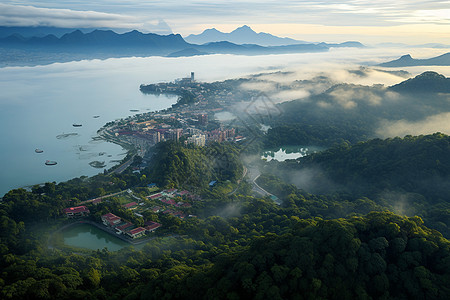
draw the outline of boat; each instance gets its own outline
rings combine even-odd
[[[35,148],[35,152],[38,153],[43,153],[43,150],[37,148],[36,150]]]
[[[139,112],[139,109],[130,109],[130,112]]]
[[[45,163],[45,165],[56,165],[57,163],[58,162],[54,161],[47,160]]]
[[[83,125],[81,124],[75,123],[74,122],[73,127],[80,127]]]
[[[94,115],[93,118],[99,118],[101,116],[97,115]]]

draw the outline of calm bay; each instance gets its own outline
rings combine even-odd
[[[285,68],[285,63],[296,57],[288,55],[274,56],[272,60],[267,60],[265,56],[251,57],[228,55],[212,55],[203,57],[177,58],[150,57],[146,58],[128,58],[82,61],[31,67],[10,67],[0,68],[0,133],[2,139],[0,150],[1,167],[0,178],[0,197],[11,189],[52,181],[59,182],[82,176],[91,176],[103,171],[88,165],[92,161],[105,161],[105,168],[110,168],[125,156],[125,151],[120,146],[103,141],[93,140],[98,129],[108,122],[136,114],[168,108],[176,102],[176,97],[145,95],[139,91],[139,84],[173,80],[187,75],[194,70],[198,79],[204,81],[221,80],[235,76],[240,76],[271,69],[274,63]],[[45,165],[46,160],[56,161],[57,165],[49,166]],[[34,149],[42,149],[43,153],[36,153]],[[80,127],[74,127],[73,124],[80,124]]]

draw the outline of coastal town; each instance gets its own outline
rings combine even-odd
[[[117,173],[121,173],[130,166],[134,156],[140,156],[144,162],[140,167],[134,166],[133,173],[138,173],[145,168],[145,160],[150,159],[147,154],[152,147],[161,142],[168,141],[174,141],[187,145],[191,144],[197,147],[203,147],[211,143],[239,143],[246,140],[246,136],[240,132],[242,128],[231,122],[222,122],[217,117],[218,113],[230,111],[233,105],[256,96],[253,92],[235,88],[248,79],[230,80],[212,83],[197,82],[193,71],[189,77],[178,79],[173,82],[152,84],[139,86],[143,94],[161,94],[178,96],[177,102],[171,108],[160,111],[137,114],[131,117],[114,121],[108,123],[98,131],[99,138],[121,145],[134,153],[129,160],[113,170]],[[199,195],[182,187],[161,189],[154,183],[146,185],[144,193],[136,193],[130,188],[111,194],[79,202],[75,206],[66,208],[63,212],[68,219],[86,220],[96,227],[129,243],[143,242],[149,239],[152,235],[162,224],[144,218],[150,214],[159,215],[168,215],[179,219],[196,218],[191,208],[194,203],[203,200]],[[108,203],[112,201],[119,202],[122,210],[131,212],[133,216],[138,218],[133,221],[119,215],[117,211],[111,211],[96,218],[89,218],[92,208],[101,203]],[[211,189],[217,182],[213,181],[208,184]]]
[[[231,124],[219,121],[216,115],[227,110],[238,102],[250,99],[257,95],[253,92],[240,90],[235,88],[243,79],[212,83],[197,82],[193,71],[189,77],[181,78],[173,82],[144,85],[139,86],[143,94],[161,94],[178,96],[178,101],[171,108],[161,111],[138,114],[134,116],[108,123],[98,131],[99,136],[109,141],[122,145],[127,145],[137,150],[139,156],[144,157],[147,149],[162,141],[172,140],[202,147],[211,142],[239,142],[247,139],[236,127]]]

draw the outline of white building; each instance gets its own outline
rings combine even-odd
[[[189,143],[193,143],[194,145],[202,147],[205,146],[206,138],[206,136],[202,134],[198,134],[190,137],[188,137],[187,142]]]

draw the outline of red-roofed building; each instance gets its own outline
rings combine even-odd
[[[90,211],[89,210],[86,206],[80,206],[76,207],[72,207],[64,209],[63,211],[69,219],[70,218],[74,218],[81,217],[89,215]]]
[[[106,214],[101,217],[102,221],[106,226],[110,226],[112,227],[117,225],[121,222],[121,218],[111,213],[107,213],[109,214]]]
[[[146,198],[148,198],[152,200],[160,198],[163,196],[161,193],[158,193],[151,195]]]
[[[134,209],[137,205],[137,203],[135,202],[132,202],[122,205],[124,208],[129,209],[133,209],[134,206]]]
[[[138,227],[138,228],[133,229],[127,232],[127,235],[134,239],[135,238],[140,237],[144,235],[145,235],[146,229],[142,227]]]
[[[171,193],[172,194],[176,192],[178,190],[176,188],[172,188],[164,191],[167,193]]]
[[[118,234],[124,233],[125,232],[130,229],[131,229],[130,227],[134,226],[134,224],[129,222],[128,222],[124,224],[116,227],[115,229],[117,230]]]
[[[176,205],[176,202],[172,199],[160,199],[161,202],[172,205]]]
[[[152,232],[156,230],[156,229],[162,226],[162,225],[156,222],[151,221],[147,221],[144,223],[145,227],[144,227],[147,231]]]
[[[102,199],[100,198],[98,199],[96,199],[91,202],[96,205],[102,202]]]

